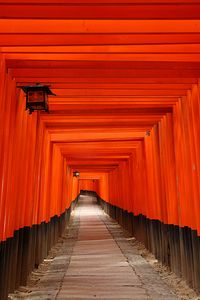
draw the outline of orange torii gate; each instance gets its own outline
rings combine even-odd
[[[0,249],[3,259],[3,266],[6,276],[2,273],[2,299],[18,285],[26,280],[25,276],[20,279],[14,275],[17,268],[28,274],[34,265],[34,258],[27,268],[19,258],[21,249],[17,247],[19,255],[10,260],[12,253],[11,245],[19,245],[32,241],[30,237],[38,232],[38,240],[42,239],[44,227],[49,229],[47,236],[60,224],[60,232],[64,225],[64,217],[65,211],[69,216],[71,205],[81,190],[92,190],[96,192],[105,209],[117,218],[121,215],[133,217],[134,234],[146,243],[147,247],[152,250],[156,247],[157,256],[178,274],[183,276],[194,289],[200,290],[199,266],[200,204],[200,190],[199,186],[200,162],[199,124],[200,118],[200,89],[199,85],[200,69],[200,4],[198,0],[128,0],[124,1],[120,0],[34,0],[30,1],[6,0],[0,3],[0,181]],[[25,97],[20,87],[38,83],[49,84],[56,97],[49,97],[50,114],[38,111],[29,116],[25,110]],[[80,178],[74,178],[72,173],[77,169],[80,173]],[[170,248],[171,262],[165,258]],[[37,254],[37,264],[45,256]],[[35,242],[34,249],[38,253],[39,242]],[[24,258],[30,254],[27,247]],[[4,276],[7,280],[7,286],[3,281]],[[55,241],[53,237],[48,247]],[[172,255],[181,251],[182,255]],[[30,231],[30,236],[26,232],[27,227]]]

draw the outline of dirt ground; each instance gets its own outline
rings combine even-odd
[[[138,250],[142,257],[144,257],[149,264],[158,272],[161,277],[170,287],[179,298],[183,300],[191,299],[196,300],[200,300],[200,295],[197,295],[197,293],[187,285],[187,283],[175,274],[169,270],[169,267],[162,265],[155,257],[155,256],[146,249],[143,244],[138,241],[137,241],[134,237],[129,239],[133,246]]]

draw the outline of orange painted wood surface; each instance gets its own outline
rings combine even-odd
[[[49,221],[51,217],[62,214],[75,198],[81,190],[94,190],[105,200],[137,215],[142,214],[151,219],[157,219],[169,224],[189,227],[200,232],[200,221],[199,217],[200,205],[200,147],[199,136],[200,110],[200,0],[141,0],[96,0],[35,0],[30,1],[7,0],[0,3],[0,241],[13,236],[14,231],[22,227]],[[50,114],[36,112],[30,115],[25,111],[25,96],[19,87],[37,82],[49,84],[57,96],[49,98]],[[80,178],[73,177],[74,170],[80,171]]]

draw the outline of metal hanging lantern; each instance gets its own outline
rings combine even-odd
[[[24,92],[25,92],[26,96],[26,110],[29,110],[30,115],[34,110],[40,110],[44,111],[49,112],[48,101],[48,95],[56,95],[50,90],[49,86],[45,85],[37,84],[36,85],[28,86],[23,86],[21,87]]]
[[[80,175],[81,174],[77,171],[74,171],[73,173],[73,177],[79,177]]]

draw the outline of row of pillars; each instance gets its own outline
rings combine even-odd
[[[182,228],[174,225],[165,224],[157,220],[151,220],[142,215],[135,216],[134,214],[113,205],[101,199],[95,192],[81,191],[82,195],[96,196],[99,203],[106,213],[114,219],[132,235],[139,241],[143,243],[148,250],[153,253],[158,260],[169,267],[171,271],[186,280],[189,286],[200,293],[200,275],[199,271],[200,259],[200,238],[195,231],[187,227]],[[14,291],[18,286],[26,284],[27,278],[31,271],[39,265],[48,254],[48,252],[62,234],[69,220],[71,212],[78,200],[78,196],[67,211],[59,217],[58,216],[52,217],[49,223],[44,222],[39,225],[35,225],[30,228],[26,227],[16,231],[13,238],[8,239],[4,242],[0,243],[0,264],[1,268],[0,277],[0,299],[7,299],[8,293]]]
[[[11,293],[21,285],[26,285],[27,280],[28,276],[34,268],[38,268],[39,265],[48,254],[53,245],[55,244],[64,231],[69,221],[70,216],[71,212],[76,204],[78,198],[72,202],[71,207],[64,212],[61,216],[54,216],[48,223],[44,222],[38,225],[34,225],[31,227],[25,227],[19,230],[15,231],[13,238],[9,238],[5,241],[0,243],[0,264],[1,268],[0,277],[0,299],[3,300],[7,299],[9,293]]]
[[[196,234],[198,232],[187,227],[181,227],[174,225],[165,224],[157,220],[151,220],[142,215],[135,216],[134,214],[120,208],[112,205],[106,202],[96,195],[99,203],[107,214],[114,219],[132,235],[139,241],[142,242],[149,251],[154,254],[157,259],[165,265],[169,267],[171,271],[186,281],[189,286],[199,293],[200,291],[200,274],[199,270],[200,262],[200,237]]]

